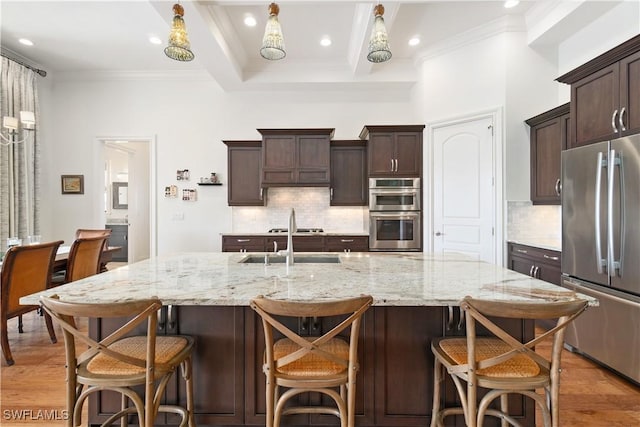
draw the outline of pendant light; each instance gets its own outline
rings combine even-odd
[[[195,56],[190,49],[190,43],[183,18],[184,10],[180,4],[174,4],[173,7],[174,16],[167,46],[164,51],[169,58],[180,61],[189,61],[193,60]]]
[[[384,22],[383,16],[384,12],[384,7],[379,3],[374,9],[374,22],[369,43],[369,51],[367,58],[370,62],[377,63],[388,61],[392,55],[389,47],[388,36]]]
[[[271,3],[269,6],[269,17],[266,25],[261,48],[260,53],[263,58],[270,60],[278,60],[284,58],[286,55],[283,36],[280,24],[278,20],[279,8],[276,3]]]

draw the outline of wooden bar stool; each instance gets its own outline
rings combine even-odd
[[[467,297],[459,304],[466,316],[466,337],[434,339],[431,348],[435,357],[433,406],[431,427],[442,426],[444,417],[454,414],[463,414],[468,427],[482,426],[485,414],[501,418],[503,427],[509,425],[520,426],[517,420],[508,414],[507,395],[517,393],[532,398],[540,407],[545,427],[559,427],[559,412],[558,401],[560,378],[560,363],[565,327],[586,309],[588,301],[577,298],[548,302],[490,301]],[[500,318],[543,319],[557,319],[556,326],[526,343],[522,343],[499,327],[487,317]],[[451,376],[461,399],[461,407],[440,408],[440,384],[444,367]],[[546,339],[553,339],[551,357],[547,359],[534,351],[534,346]],[[476,336],[476,323],[487,329],[493,336],[489,337]],[[492,401],[500,397],[500,409],[488,408]],[[478,388],[490,390],[477,402]],[[535,389],[544,389],[545,395],[537,394]]]
[[[358,338],[362,315],[372,305],[372,296],[362,296],[344,300],[316,302],[300,302],[276,300],[260,297],[251,301],[251,306],[262,318],[265,337],[265,354],[263,368],[266,378],[266,427],[279,427],[282,415],[305,413],[333,414],[339,417],[342,427],[353,427],[355,422],[355,397],[356,375],[359,368],[357,357]],[[316,318],[332,316],[342,316],[339,324],[321,336],[302,336],[290,329],[275,317]],[[305,392],[319,392],[331,398],[337,406],[286,406],[288,401],[293,397]],[[340,332],[350,329],[347,340],[337,336]],[[282,334],[283,338],[275,339],[274,332]],[[281,393],[281,388],[288,389]]]
[[[107,419],[103,425],[110,425],[121,419],[121,426],[126,426],[128,414],[137,414],[139,426],[153,427],[158,412],[172,412],[182,416],[180,426],[194,427],[192,368],[192,353],[194,342],[192,337],[180,335],[157,336],[157,312],[163,306],[158,299],[154,299],[108,304],[95,304],[64,302],[55,297],[41,297],[42,307],[63,330],[65,340],[68,426],[73,427],[81,425],[82,406],[89,395],[97,391],[112,390],[122,395],[122,409]],[[129,321],[110,335],[98,342],[76,328],[74,317],[101,318],[132,317]],[[186,407],[160,404],[167,384],[178,367],[181,368],[186,387]],[[88,345],[88,349],[80,355],[76,355],[76,339]],[[143,326],[146,321],[146,335],[130,336],[131,332]],[[144,397],[134,390],[134,386],[144,386]]]

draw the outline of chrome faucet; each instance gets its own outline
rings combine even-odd
[[[278,254],[286,254],[286,265],[289,266],[294,264],[294,258],[293,237],[293,233],[297,232],[297,228],[295,216],[295,211],[292,207],[289,217],[287,233],[287,247],[286,251],[278,251]]]

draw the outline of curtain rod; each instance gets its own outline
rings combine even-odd
[[[47,73],[45,70],[39,69],[26,63],[23,61],[18,60],[8,55],[3,52],[0,52],[0,56],[2,56],[23,66],[35,72],[41,76],[46,78]]]

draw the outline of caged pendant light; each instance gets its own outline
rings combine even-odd
[[[369,51],[367,58],[370,62],[377,63],[388,61],[392,56],[389,45],[388,36],[384,22],[383,16],[384,12],[384,7],[379,3],[374,9],[374,22],[369,43]]]
[[[278,20],[279,8],[276,3],[271,3],[269,6],[269,17],[266,25],[261,50],[260,48],[260,53],[263,58],[270,60],[278,60],[284,58],[286,55],[283,36],[280,24]]]
[[[180,61],[189,61],[193,60],[195,56],[190,49],[190,44],[183,18],[184,10],[180,4],[174,4],[173,7],[174,16],[167,46],[164,51],[169,58]]]

